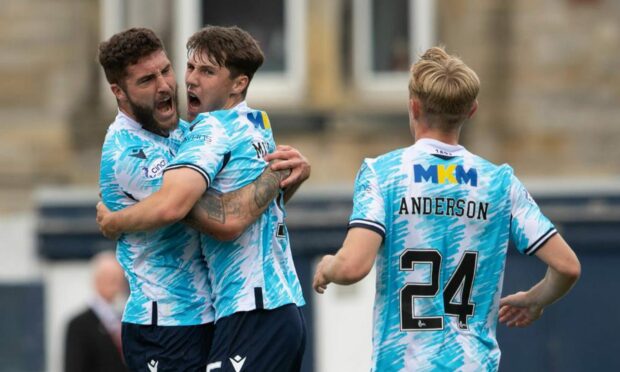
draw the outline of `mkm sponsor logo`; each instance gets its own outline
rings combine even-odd
[[[422,165],[418,164],[414,164],[413,167],[415,183],[430,182],[437,184],[443,184],[447,183],[454,184],[468,184],[475,187],[477,186],[477,172],[475,168],[471,168],[467,170],[461,165],[431,165],[426,168]]]

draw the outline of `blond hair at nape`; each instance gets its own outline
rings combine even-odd
[[[446,122],[450,123],[463,121],[467,116],[478,95],[480,87],[480,82],[477,74],[460,59],[447,53],[443,47],[432,47],[425,52],[416,63],[412,65],[410,72],[409,91],[410,98],[417,97],[421,102],[424,113],[440,116]]]

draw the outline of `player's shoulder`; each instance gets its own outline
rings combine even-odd
[[[141,134],[143,130],[141,126],[138,123],[121,112],[119,112],[113,122],[109,125],[104,142],[104,147],[121,147],[127,144],[127,142],[141,142],[143,139]]]
[[[225,111],[224,109],[219,111],[205,112],[197,115],[192,122],[188,123],[186,132],[187,134],[196,133],[206,132],[210,133],[215,132],[227,133],[227,127],[225,124],[228,119],[226,117],[221,111]]]
[[[514,170],[509,164],[505,163],[498,164],[479,155],[466,151],[466,158],[474,167],[479,168],[487,173],[492,173],[501,176],[508,177],[512,177]]]
[[[246,125],[252,125],[255,129],[271,131],[271,123],[268,115],[266,111],[259,109],[252,108],[244,104],[240,104],[237,108],[237,112],[240,122],[245,122]]]
[[[372,158],[370,157],[364,159],[364,163],[374,168],[376,167],[379,168],[388,164],[392,164],[392,163],[400,161],[403,157],[405,153],[409,148],[399,148]]]
[[[189,130],[190,124],[191,123],[183,119],[179,119],[177,131],[185,132]]]
[[[369,176],[378,178],[384,181],[399,173],[402,167],[403,157],[407,149],[405,148],[399,148],[377,156],[378,157],[369,157],[364,159],[358,173],[358,177],[364,178]]]

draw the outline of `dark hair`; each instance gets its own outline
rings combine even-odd
[[[254,74],[263,63],[264,57],[262,52],[256,40],[247,32],[236,26],[229,27],[215,26],[207,26],[202,29],[191,36],[187,43],[187,48],[188,56],[191,54],[201,55],[206,54],[211,62],[229,69],[231,73],[231,78],[235,78],[241,74],[247,75],[251,82]]]
[[[99,44],[99,62],[103,69],[107,80],[111,84],[117,84],[122,85],[123,80],[126,76],[126,68],[131,65],[138,63],[140,59],[160,50],[164,50],[164,45],[152,30],[145,28],[132,28],[113,35],[110,39]]]

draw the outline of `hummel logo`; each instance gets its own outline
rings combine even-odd
[[[246,359],[246,357],[242,357],[238,355],[237,355],[233,358],[229,358],[229,359],[235,370],[235,372],[237,372],[241,371]]]
[[[147,158],[143,150],[141,149],[138,151],[134,151],[130,156],[142,159],[146,159]]]
[[[426,326],[426,322],[425,324],[422,320],[418,320],[418,327],[421,328],[425,327]]]
[[[151,361],[147,363],[147,365],[149,369],[150,372],[157,372],[158,366],[158,361],[152,360]]]

